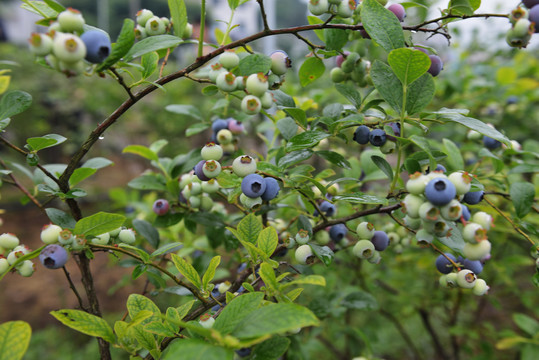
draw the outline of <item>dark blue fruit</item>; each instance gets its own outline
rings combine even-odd
[[[488,149],[493,150],[501,146],[501,142],[498,141],[492,138],[485,136],[483,138],[483,142],[484,146]]]
[[[79,38],[84,42],[87,51],[85,59],[92,63],[100,63],[104,61],[109,55],[111,50],[111,42],[108,34],[103,31],[97,30],[91,30],[83,33]]]
[[[211,127],[214,134],[217,134],[220,130],[224,129],[228,129],[228,121],[223,119],[215,119],[217,120],[213,121]]]
[[[438,177],[430,180],[425,189],[425,195],[429,202],[437,206],[443,206],[447,205],[450,201],[454,199],[456,195],[456,189],[454,185],[446,178]]]
[[[329,231],[330,238],[336,243],[340,242],[344,237],[347,233],[348,231],[347,227],[343,224],[336,224],[331,227]]]
[[[370,131],[369,127],[368,127],[364,125],[360,125],[355,131],[353,136],[353,140],[362,145],[366,145],[369,141],[369,137]]]
[[[506,101],[506,104],[509,105],[515,104],[518,103],[518,97],[513,95],[514,96],[509,96]]]
[[[390,241],[388,236],[386,232],[382,231],[375,231],[373,236],[371,239],[371,241],[377,251],[382,251],[386,249],[389,245]]]
[[[466,269],[470,270],[476,274],[476,275],[481,273],[483,269],[483,265],[480,260],[474,260],[464,259],[462,262],[463,268]]]
[[[431,65],[427,71],[429,73],[433,76],[435,77],[436,76],[440,73],[443,68],[443,62],[439,56],[435,55],[429,55],[429,57],[431,61]]]
[[[324,201],[319,205],[320,211],[321,211],[327,216],[329,217],[334,215],[335,213],[336,208],[334,204],[333,204],[328,201]]]
[[[243,178],[242,182],[241,187],[242,192],[248,197],[252,198],[256,198],[262,196],[266,189],[266,183],[263,177],[257,174],[249,174]]]
[[[436,267],[439,272],[443,274],[447,274],[451,273],[453,269],[453,265],[445,256],[441,255],[439,255],[436,260]],[[452,261],[457,262],[456,258],[451,254],[449,253],[445,253],[446,256],[452,260]]]
[[[271,177],[265,177],[267,178],[263,178],[266,186],[266,188],[264,192],[261,196],[263,200],[268,201],[274,199],[278,194],[280,190],[280,187],[277,180]]]
[[[385,144],[387,140],[386,132],[384,130],[380,129],[375,129],[371,131],[369,135],[369,139],[370,143],[374,146],[379,147]]]
[[[463,202],[468,204],[473,205],[477,204],[482,201],[484,195],[484,191],[480,190],[481,191],[469,192],[464,195]]]
[[[462,213],[462,218],[466,221],[467,221],[471,218],[471,214],[469,209],[466,205],[462,204],[461,203]]]
[[[206,161],[205,160],[201,160],[194,168],[194,172],[197,177],[202,181],[206,181],[211,180],[204,174],[203,170],[203,167]]]
[[[241,357],[246,357],[250,355],[251,353],[251,348],[242,348],[238,350],[236,350],[236,354]]]
[[[389,125],[393,131],[394,135],[398,137],[400,137],[401,133],[401,127],[400,123],[396,122],[391,122],[387,125]]]

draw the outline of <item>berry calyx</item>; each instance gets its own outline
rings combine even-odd
[[[86,47],[82,40],[76,35],[59,33],[55,36],[53,44],[53,52],[56,57],[61,61],[68,63],[75,63],[85,58],[86,54]]]
[[[221,170],[221,166],[219,162],[215,160],[206,160],[204,164],[202,169],[205,176],[210,179],[216,177],[220,174]]]

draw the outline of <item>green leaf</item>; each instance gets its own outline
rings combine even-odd
[[[230,334],[244,318],[257,309],[261,304],[265,294],[261,292],[253,292],[240,295],[236,297],[231,301],[230,301],[217,318],[212,329],[219,331],[223,335]]]
[[[130,61],[138,57],[148,53],[160,50],[177,47],[183,40],[175,36],[166,34],[164,35],[159,35],[148,37],[134,44],[129,51],[125,56],[125,61]]]
[[[45,3],[53,10],[59,13],[65,10],[66,8],[62,5],[54,0],[44,0]]]
[[[141,145],[129,145],[123,149],[122,153],[130,153],[138,155],[149,160],[151,160],[158,161],[158,157],[156,153],[155,153],[145,146]]]
[[[55,10],[43,1],[26,1],[25,3],[21,5],[21,9],[22,8],[38,15],[41,16],[45,17],[46,19],[51,18],[56,18],[59,12]]]
[[[82,168],[77,168],[70,177],[69,180],[71,186],[74,186],[83,180],[89,177],[94,174],[97,170],[96,169],[81,167]]]
[[[184,0],[168,0],[168,5],[171,16],[171,20],[173,27],[175,35],[179,37],[183,37],[183,34],[186,28],[188,22],[187,11]]]
[[[229,7],[231,10],[235,10],[239,5],[239,0],[228,0],[228,3]]]
[[[313,233],[312,229],[312,225],[308,217],[303,214],[299,215],[301,216],[298,216],[296,227],[298,232],[301,230],[305,230],[308,231],[310,237]]]
[[[299,78],[301,86],[305,87],[307,85],[311,83],[323,75],[325,71],[325,66],[322,60],[316,57],[311,57],[304,61],[299,70]]]
[[[203,120],[202,115],[198,107],[191,105],[174,104],[172,105],[168,105],[165,107],[165,111],[166,110],[173,113],[182,115],[186,115],[198,120],[202,121]]]
[[[77,222],[74,228],[74,233],[78,235],[91,236],[96,236],[116,229],[120,227],[125,221],[125,216],[117,214],[111,213],[102,212],[98,212],[98,213],[82,219]]]
[[[322,150],[314,152],[319,156],[320,156],[326,160],[340,168],[346,169],[350,169],[350,163],[343,156],[336,152],[327,150]]]
[[[266,74],[271,68],[271,64],[272,62],[270,57],[260,54],[252,54],[247,56],[240,60],[238,67],[239,71],[239,75],[246,76],[257,73],[262,73]]]
[[[241,220],[237,227],[237,231],[243,241],[255,244],[257,240],[259,235],[263,229],[262,223],[257,216],[252,213],[250,213]]]
[[[279,159],[278,163],[278,167],[283,170],[302,161],[309,159],[313,154],[313,151],[309,149],[303,149],[305,150],[293,151],[291,152]]]
[[[202,94],[205,96],[212,96],[216,95],[219,91],[219,88],[215,85],[208,85],[210,86],[205,86],[202,90]]]
[[[330,136],[330,134],[321,131],[313,130],[308,130],[292,137],[287,144],[285,148],[287,152],[290,152],[304,149],[311,148],[315,146],[322,140]]]
[[[471,4],[470,5],[470,0],[451,0],[449,4],[449,9],[452,14],[461,15],[472,15],[474,11],[474,10]]]
[[[150,52],[142,56],[141,61],[141,66],[143,67],[142,78],[146,79],[152,75],[156,70],[158,65],[159,57],[158,53],[154,51],[155,52]]]
[[[168,337],[172,337],[177,333],[168,326],[159,321],[154,321],[149,323],[144,326],[144,330],[151,333],[159,336]]]
[[[394,14],[383,6],[376,0],[366,0],[362,2],[361,16],[361,20],[367,32],[374,41],[388,52],[393,51],[391,50],[405,47],[404,35],[403,33],[402,26]]]
[[[519,218],[522,218],[528,214],[531,210],[534,201],[535,191],[533,184],[526,182],[518,182],[511,184],[509,193],[512,201],[515,208],[516,214]]]
[[[298,124],[304,128],[307,126],[307,118],[306,114],[304,110],[299,108],[284,108],[283,110],[295,120]]]
[[[293,97],[292,97],[280,90],[272,90],[274,91],[269,91],[272,93],[278,107],[286,107],[293,108],[296,106]]]
[[[260,250],[262,250],[269,258],[273,254],[278,244],[278,235],[276,229],[272,227],[268,227],[262,230],[258,236],[257,245]]]
[[[104,319],[80,310],[64,309],[63,310],[53,311],[49,313],[65,325],[84,334],[96,337],[99,337],[110,343],[115,343],[115,336],[111,327]]]
[[[326,286],[326,281],[324,277],[319,275],[306,275],[308,276],[303,276],[286,284],[282,287],[286,287],[294,285],[311,285],[322,286]]]
[[[532,337],[536,336],[539,332],[539,322],[532,318],[527,315],[519,313],[516,313],[512,315],[513,320],[518,327],[528,335]]]
[[[12,121],[8,118],[6,118],[1,120],[0,121],[0,131],[4,130],[10,123]]]
[[[391,182],[393,179],[393,171],[389,163],[383,158],[379,156],[375,155],[374,154],[371,158],[371,159],[374,163],[389,179]]]
[[[44,210],[52,223],[62,227],[62,228],[66,228],[73,229],[76,224],[76,220],[69,214],[61,210],[53,208],[48,208]]]
[[[22,359],[28,348],[30,341],[32,331],[30,325],[23,321],[8,321],[0,325],[0,360],[18,360]]]
[[[211,344],[202,340],[192,339],[176,339],[170,343],[170,344],[162,354],[161,360],[174,360],[182,358],[182,359],[199,360],[231,360],[234,358],[234,354],[233,350]]]
[[[128,51],[132,48],[135,41],[135,35],[134,31],[135,25],[134,21],[130,19],[124,19],[123,25],[115,44],[113,44],[110,55],[106,58],[104,62],[98,65],[96,69],[97,72],[101,72],[115,64],[117,62],[128,53]]]
[[[186,316],[187,316],[193,305],[196,301],[197,300],[192,300],[176,308],[179,318],[182,319]]]
[[[129,187],[140,190],[150,190],[167,191],[167,187],[162,178],[155,175],[142,175],[130,181],[128,184]]]
[[[256,345],[252,350],[252,359],[261,360],[273,360],[278,359],[285,353],[289,346],[291,341],[287,337],[275,336],[261,343]]]
[[[462,156],[460,150],[455,143],[448,139],[444,138],[443,141],[443,146],[444,152],[448,155],[447,159],[447,163],[451,169],[455,171],[459,170],[464,169],[464,161]]]
[[[277,290],[279,286],[279,284],[276,278],[275,273],[272,266],[265,262],[260,265],[259,274],[267,288],[273,290]]]
[[[293,119],[289,117],[284,118],[277,121],[276,125],[280,132],[283,137],[287,140],[288,140],[297,134],[298,126],[294,120],[295,119]]]
[[[187,128],[185,132],[185,135],[188,137],[199,133],[209,128],[210,126],[209,124],[203,123],[195,123]]]
[[[388,201],[386,198],[364,193],[358,192],[353,193],[338,195],[334,196],[333,201],[346,201],[351,203],[366,204],[376,204],[387,205]]]
[[[159,248],[149,255],[152,258],[170,253],[170,252],[174,252],[178,250],[182,247],[183,247],[183,244],[179,242],[173,242],[175,243],[170,243],[163,246]]]
[[[146,297],[142,295],[136,294],[131,294],[128,298],[126,306],[130,317],[134,322],[138,317],[140,312],[150,311],[153,315],[149,317],[144,314],[144,320],[140,321],[140,324],[144,325],[150,322],[155,321],[161,321],[161,312],[157,306],[153,301]]]
[[[417,113],[424,109],[432,100],[434,96],[435,92],[435,85],[434,81],[432,77],[429,73],[424,74],[418,79],[408,86],[407,92],[406,103],[406,110],[409,115]]]
[[[150,351],[157,349],[157,343],[154,335],[144,330],[144,324],[139,324],[132,326],[128,329],[128,336],[135,339],[141,347]]]
[[[211,280],[212,281],[215,275],[217,267],[219,266],[221,260],[221,256],[217,256],[213,257],[209,264],[207,269],[203,276],[202,281],[202,289],[207,289],[209,284]]]
[[[409,136],[409,140],[416,145],[425,152],[429,159],[429,164],[430,168],[434,169],[436,166],[436,160],[431,150],[427,140],[425,137],[420,136],[416,135]]]
[[[438,238],[438,241],[448,247],[453,251],[458,253],[462,253],[465,243],[460,230],[454,222],[447,222],[450,228],[450,236],[446,237]]]
[[[134,228],[137,232],[140,235],[147,240],[150,245],[154,248],[159,247],[160,239],[158,231],[148,222],[144,220],[136,219],[132,223]]]
[[[323,262],[325,266],[329,266],[333,261],[335,255],[333,251],[327,246],[321,246],[314,244],[310,243],[309,246],[310,246],[312,250],[314,255]]]
[[[112,161],[103,157],[98,157],[87,160],[81,167],[86,168],[90,168],[95,169],[97,170],[114,164]]]
[[[326,46],[326,50],[330,51],[331,50],[335,50],[339,51],[347,44],[348,40],[348,35],[347,31],[339,29],[324,29],[324,35]]]
[[[173,262],[178,270],[185,278],[199,289],[203,288],[202,287],[202,283],[200,277],[198,273],[193,266],[182,258],[175,254],[171,254],[171,259],[172,257]]]
[[[296,329],[300,327],[313,326],[319,326],[319,321],[313,313],[305,307],[294,304],[274,303],[262,307],[252,312],[246,317],[240,321],[232,335],[242,339],[254,338],[267,335],[282,333]]]
[[[481,121],[474,118],[468,117],[461,114],[462,110],[454,109],[450,109],[442,108],[440,111],[432,113],[437,115],[437,119],[442,120],[454,122],[458,123],[489,137],[504,143],[510,146],[510,140],[502,134],[495,129],[489,126]]]
[[[13,90],[8,92],[3,95],[0,101],[0,121],[23,112],[31,106],[32,100],[32,96],[24,91]]]
[[[362,291],[357,291],[348,295],[341,301],[341,305],[349,309],[366,310],[378,310],[379,306],[376,299],[370,294],[366,292]]]
[[[27,142],[33,151],[38,151],[42,149],[50,147],[55,146],[64,142],[68,139],[58,134],[49,134],[41,137],[37,137],[27,138]]]
[[[307,18],[310,25],[321,24],[325,23],[323,22],[325,21],[319,18],[320,17],[312,16],[308,16]],[[325,42],[325,34],[323,30],[314,30],[315,35],[322,41]]]
[[[370,74],[374,85],[382,97],[396,112],[400,114],[402,109],[403,93],[402,83],[389,66],[376,59],[372,66]]]
[[[419,50],[415,50],[408,48],[400,48],[391,51],[388,56],[388,62],[395,74],[404,86],[408,86],[427,72],[431,64],[429,57],[423,52]]]
[[[354,86],[347,84],[336,84],[334,85],[338,92],[340,93],[347,99],[358,109],[362,106],[361,105],[362,100],[361,95],[356,89]]]

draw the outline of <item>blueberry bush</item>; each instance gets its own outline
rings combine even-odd
[[[125,21],[114,43],[106,32],[86,23],[83,13],[54,1],[22,1],[22,7],[42,17],[43,32],[32,34],[28,44],[37,68],[51,76],[104,82],[121,88],[125,99],[79,142],[55,133],[26,138],[22,144],[11,141],[25,135],[10,136],[11,122],[34,107],[31,94],[11,87],[8,61],[0,72],[0,144],[14,156],[0,158],[2,187],[13,186],[22,192],[23,202],[36,206],[50,219],[39,234],[44,246],[31,250],[13,232],[0,234],[0,278],[32,275],[36,271],[63,271],[79,307],[50,311],[50,315],[69,328],[96,338],[101,359],[111,359],[111,347],[121,350],[125,358],[192,359],[412,358],[417,359],[501,358],[495,351],[511,351],[531,360],[539,348],[539,322],[535,320],[539,277],[539,209],[536,196],[539,185],[539,142],[529,135],[537,132],[537,59],[526,58],[524,49],[535,32],[539,1],[523,1],[509,14],[477,13],[480,0],[450,0],[436,18],[427,18],[425,1],[388,5],[386,0],[310,0],[304,26],[270,28],[262,0],[257,0],[263,30],[236,40],[235,10],[250,0],[227,0],[232,14],[225,31],[215,30],[214,42],[207,42],[206,0],[200,1],[200,27],[195,35],[183,0],[169,0],[169,18],[145,9]],[[180,99],[163,107],[172,121],[182,121],[186,138],[203,140],[189,148],[167,133],[147,146],[137,143],[125,146],[122,152],[143,158],[149,169],[126,184],[135,206],[115,206],[128,190],[109,194],[111,203],[99,201],[83,181],[113,165],[109,158],[91,157],[93,148],[113,126],[128,122],[126,112],[149,96],[188,83],[211,105],[199,106]],[[507,18],[506,43],[515,49],[505,63],[514,67],[491,65],[478,74],[456,71],[444,79],[444,60],[433,48],[414,41],[421,34],[451,38],[452,22],[496,17]],[[104,320],[89,263],[101,252],[132,267],[131,279],[147,278],[144,291],[128,296],[124,318]],[[489,300],[489,291],[520,295],[523,310],[509,315],[517,328],[498,333],[493,321],[478,329],[478,316]],[[21,359],[27,351],[31,336],[30,325],[22,320],[0,324],[0,359]],[[292,59],[282,49],[267,55],[256,50],[256,40],[289,34],[304,57]],[[41,150],[64,146],[73,150],[66,164],[47,162],[39,158]],[[74,260],[80,271],[83,286],[78,290],[64,264]],[[192,62],[169,67],[174,50],[191,54]],[[480,85],[480,77],[497,85]],[[28,177],[31,188],[18,178]]]

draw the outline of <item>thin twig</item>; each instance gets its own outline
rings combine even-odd
[[[127,85],[124,80],[116,70],[113,66],[109,70],[114,74],[118,83],[124,88],[128,95],[132,100],[134,100],[134,96],[130,89]]]
[[[385,309],[380,309],[380,313],[390,321],[391,321],[412,352],[413,352],[415,359],[423,359],[423,357],[415,345],[410,336],[402,324],[399,319]]]
[[[14,176],[13,173],[8,174],[8,175],[11,180],[13,185],[15,186],[29,198],[41,211],[45,212],[45,210],[43,206]],[[9,170],[4,161],[0,159],[0,163],[4,169]]]
[[[429,334],[434,344],[437,353],[441,358],[445,360],[449,360],[449,356],[446,354],[445,350],[440,341],[438,336],[433,327],[430,321],[429,313],[424,309],[420,308],[418,311],[422,320],[423,324],[425,328]]]
[[[83,304],[83,301],[70,276],[70,275],[65,266],[62,267],[62,268],[70,286],[70,287],[75,295],[79,303],[79,307],[83,310],[87,312],[88,312],[88,309],[85,308]]]
[[[509,222],[516,231],[524,237],[533,245],[535,245],[535,242],[522,230],[501,210],[489,200],[485,197],[484,196],[484,201],[486,202],[495,210],[505,219]]]
[[[268,24],[267,17],[264,6],[263,1],[264,0],[257,0],[258,5],[259,4],[261,15],[263,22],[264,30],[269,32],[270,28]]]
[[[381,205],[374,208],[368,209],[361,211],[355,213],[341,218],[330,220],[323,222],[317,225],[313,229],[313,234],[321,230],[322,230],[328,226],[331,226],[336,224],[345,223],[351,220],[365,216],[373,214],[384,213],[390,213],[395,210],[399,209],[401,206],[400,202],[399,204],[390,205],[383,208]]]

